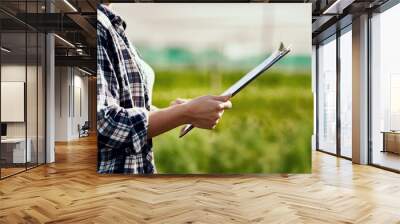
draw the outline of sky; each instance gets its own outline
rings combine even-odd
[[[112,10],[123,18],[127,24],[126,32],[131,42],[135,45],[145,45],[153,48],[176,47],[181,47],[195,51],[200,51],[206,49],[216,49],[232,59],[257,55],[272,51],[278,47],[281,40],[285,45],[289,45],[293,48],[291,54],[311,55],[311,4],[296,4],[234,3],[145,3],[114,3],[110,5]]]

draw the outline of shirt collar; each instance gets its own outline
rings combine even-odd
[[[119,16],[114,13],[110,8],[102,4],[99,4],[98,6],[98,10],[102,11],[108,18],[113,26],[117,28],[122,28],[124,31],[126,28],[126,24],[124,20]]]

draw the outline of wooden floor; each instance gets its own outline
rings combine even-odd
[[[96,155],[96,143],[94,138],[86,138],[85,140],[64,144],[57,144],[56,163],[40,167],[0,181],[0,223],[178,223],[354,223],[400,223],[400,175],[368,166],[351,165],[351,162],[318,152],[313,153],[313,174],[293,175],[286,176],[276,175],[212,177],[197,176],[185,177],[158,176],[153,177],[115,176],[101,176],[95,173]]]
[[[25,164],[18,164],[18,166],[16,167],[2,167],[1,170],[1,178],[4,178],[21,172],[25,171],[25,170],[34,168],[38,165],[35,163],[27,163],[26,167],[25,168]]]
[[[2,176],[0,177],[5,177],[21,172],[26,170],[25,167],[21,168],[20,167],[16,168],[10,168],[6,167],[8,168],[1,168],[1,174]]]
[[[398,154],[393,153],[389,152],[383,152],[376,150],[373,155],[373,161],[374,163],[382,166],[391,168],[396,170],[400,170],[400,155]]]

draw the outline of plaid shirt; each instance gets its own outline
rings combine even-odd
[[[97,12],[98,16],[97,31],[97,119],[98,141],[98,173],[119,173],[132,174],[155,173],[151,139],[147,138],[148,120],[148,114],[150,110],[148,92],[138,56],[129,42],[124,32],[126,25],[124,21],[104,6],[99,5]]]

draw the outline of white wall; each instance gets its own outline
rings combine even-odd
[[[88,78],[81,72],[78,69],[70,67],[56,67],[56,76],[55,107],[55,141],[67,141],[79,138],[78,128],[78,124],[83,125],[88,119]],[[81,105],[81,112],[80,114],[79,105]]]
[[[69,87],[70,81],[69,72],[69,68],[65,67],[56,67],[55,70],[55,141],[67,141],[69,137],[68,135],[69,131],[68,116],[69,118],[69,102],[68,104],[69,98]]]
[[[25,82],[25,76],[26,72],[25,69],[26,69],[25,65],[2,65],[1,68],[1,81],[18,81]],[[7,137],[25,137],[25,123],[23,122],[10,122],[12,123],[7,123]],[[7,110],[7,108],[1,108],[1,110]]]
[[[74,104],[74,108],[72,108],[71,130],[71,134],[73,138],[77,138],[79,137],[78,128],[78,124],[82,126],[86,120],[87,122],[88,120],[88,79],[87,77],[83,77],[81,72],[78,70],[74,70],[74,83],[73,81],[74,90],[73,92],[74,96],[71,96],[74,101],[74,102],[70,104]],[[80,94],[80,100],[78,97]],[[79,106],[79,100],[81,101]],[[77,92],[80,91],[80,93]],[[77,74],[78,71],[78,76]]]
[[[45,123],[44,112],[44,83],[42,70],[41,66],[36,67],[31,65],[25,66],[25,64],[3,64],[1,67],[1,81],[5,82],[9,81],[14,82],[24,82],[26,85],[26,108],[24,104],[22,109],[24,114],[26,111],[26,120],[22,122],[7,122],[7,138],[25,138],[25,134],[29,140],[32,153],[32,161],[35,162],[37,158],[39,163],[44,163],[44,152],[45,148],[44,135],[45,134],[44,127]],[[1,108],[2,112],[13,113],[10,108],[5,107]],[[7,96],[2,95],[2,98]]]
[[[1,81],[6,81],[4,82],[11,81],[26,82],[25,78],[26,74],[26,69],[25,64],[23,65],[14,64],[11,64],[7,65],[2,65],[1,68]],[[25,137],[25,122],[7,122],[7,136],[10,137]],[[31,66],[28,66],[27,69],[28,69],[28,73],[35,68]],[[28,97],[34,94],[29,92],[27,93]],[[30,114],[28,114],[28,120],[30,121],[31,119]],[[7,110],[7,108],[1,108],[1,110]],[[36,93],[35,91],[35,95],[36,97]],[[32,100],[27,100],[30,101]]]

